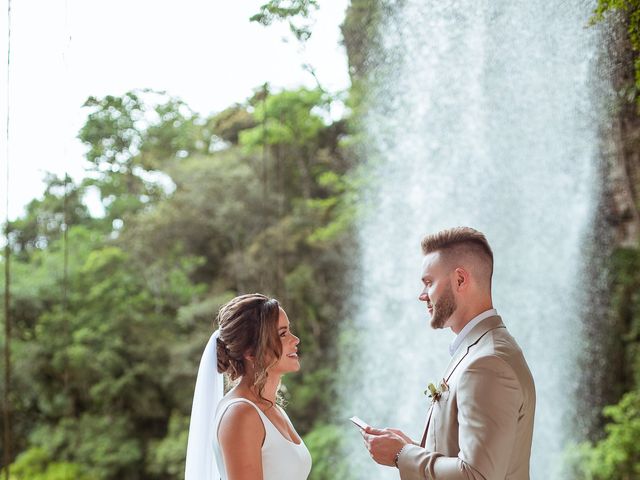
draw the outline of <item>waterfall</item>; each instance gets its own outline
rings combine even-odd
[[[378,48],[371,55],[372,69],[364,124],[367,186],[361,193],[364,212],[358,226],[360,250],[358,287],[353,295],[352,323],[343,333],[340,410],[346,417],[357,415],[376,427],[398,427],[419,441],[429,405],[423,392],[427,384],[441,377],[449,360],[448,345],[455,336],[450,330],[431,330],[425,306],[419,302],[422,235],[452,226],[469,225],[485,233],[495,253],[494,305],[523,350],[537,385],[537,406],[530,474],[534,480],[560,479],[565,447],[572,439],[577,381],[576,360],[584,341],[581,337],[584,251],[593,227],[597,200],[598,124],[593,91],[598,40],[596,29],[587,26],[594,4],[577,0],[407,0],[387,3],[377,39]],[[348,458],[357,479],[397,479],[397,470],[373,464],[356,430],[348,433]]]

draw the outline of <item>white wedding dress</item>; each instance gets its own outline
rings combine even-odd
[[[299,444],[294,443],[284,437],[263,412],[252,402],[243,398],[235,398],[228,401],[224,400],[220,402],[216,414],[214,425],[216,433],[222,417],[231,404],[242,402],[252,405],[259,414],[265,429],[265,438],[262,447],[262,458],[263,480],[306,480],[310,472],[312,462],[310,454],[302,439]],[[221,449],[216,434],[213,438],[214,452],[221,480],[227,480]],[[289,418],[284,410],[277,406],[284,416],[293,431],[295,430]]]

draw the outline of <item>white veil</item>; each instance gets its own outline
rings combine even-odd
[[[220,474],[217,466],[213,448],[213,442],[216,431],[214,423],[217,406],[223,396],[223,375],[217,372],[217,341],[220,330],[216,330],[211,336],[203,353],[198,371],[193,401],[188,440],[186,459],[185,480],[220,480]]]

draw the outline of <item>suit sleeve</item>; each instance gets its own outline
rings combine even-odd
[[[495,356],[480,357],[470,364],[462,374],[457,387],[458,421],[459,428],[458,435],[460,451],[457,457],[447,457],[437,452],[431,452],[414,445],[409,445],[404,448],[398,460],[401,480],[503,480],[506,476],[510,458],[515,443],[519,411],[524,399],[519,382],[513,370],[506,362]]]

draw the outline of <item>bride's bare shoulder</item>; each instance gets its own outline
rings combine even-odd
[[[221,443],[230,442],[259,440],[261,445],[265,435],[264,426],[259,414],[254,406],[244,401],[232,400],[225,408],[220,421],[218,431],[218,436]]]

